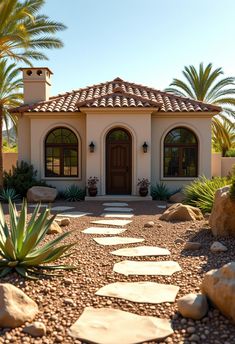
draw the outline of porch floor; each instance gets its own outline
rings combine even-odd
[[[101,195],[93,197],[87,196],[85,197],[85,201],[122,201],[126,202],[139,201],[152,201],[152,197],[151,196],[147,196],[143,197],[134,195]]]

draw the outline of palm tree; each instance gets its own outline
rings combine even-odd
[[[227,152],[228,151],[234,148],[235,148],[235,126],[227,121],[222,121],[215,117],[212,123],[212,142],[213,148],[217,151],[221,152],[223,157],[225,157]]]
[[[5,121],[7,130],[8,128],[8,122],[9,118],[12,120],[13,124],[16,124],[16,118],[11,114],[8,111],[10,108],[18,106],[22,103],[23,97],[22,89],[23,85],[22,79],[18,77],[19,70],[14,63],[8,65],[6,59],[0,59],[0,133],[2,133],[3,120]],[[0,190],[3,186],[3,169],[2,148],[0,151]],[[0,147],[2,147],[2,135],[0,135]]]
[[[210,62],[205,69],[203,63],[200,63],[198,72],[193,65],[187,66],[184,67],[183,74],[186,80],[187,81],[183,81],[179,79],[173,79],[173,82],[169,85],[173,87],[166,88],[165,92],[173,93],[179,96],[187,97],[207,103],[223,107],[221,108],[224,110],[219,114],[220,118],[224,118],[225,120],[229,120],[228,116],[235,118],[235,96],[235,78],[231,77],[221,78],[223,74],[222,68],[212,69],[212,65]]]
[[[48,58],[42,53],[42,49],[60,48],[64,45],[61,40],[54,37],[55,33],[66,28],[62,23],[50,20],[47,16],[39,13],[45,2],[44,0],[25,0],[22,2],[18,0],[0,0],[0,15],[1,19],[0,24],[0,58],[4,58],[6,57],[11,58],[18,62],[22,62],[31,65],[31,60],[43,60]]]

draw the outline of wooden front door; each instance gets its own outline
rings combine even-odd
[[[117,128],[109,132],[106,139],[106,193],[115,195],[126,194],[131,194],[131,176],[132,172],[131,163],[131,150],[132,152],[131,143],[131,136],[127,131],[123,129]]]

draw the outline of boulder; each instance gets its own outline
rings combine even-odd
[[[62,233],[62,230],[58,223],[55,221],[54,220],[47,232],[47,234],[58,234]]]
[[[55,199],[58,193],[58,191],[54,188],[47,187],[41,186],[32,186],[27,192],[27,201],[30,202],[54,202]]]
[[[200,242],[193,242],[187,241],[184,246],[184,250],[190,250],[192,251],[199,250],[202,246]]]
[[[176,193],[171,196],[170,195],[169,201],[173,203],[181,203],[185,201],[186,197],[182,192],[178,192]]]
[[[56,221],[58,225],[63,227],[64,226],[68,226],[71,222],[69,218],[56,218],[55,221]]]
[[[224,315],[233,320],[235,324],[235,262],[231,262],[218,269],[215,269],[208,272],[205,275],[202,282],[201,289],[202,293],[207,295],[207,296],[212,302]]]
[[[20,326],[26,322],[31,322],[35,317],[38,312],[38,308],[37,304],[22,291],[18,288],[13,285],[7,283],[5,284],[0,284],[0,327],[5,327],[14,328]]]
[[[211,252],[215,253],[224,252],[228,250],[226,246],[221,243],[217,241],[216,241],[211,245],[210,250]]]
[[[230,186],[226,186],[221,188],[216,191],[215,196],[214,202],[211,214],[209,218],[209,224],[211,228],[212,232],[214,236],[229,236],[227,235],[235,236],[235,200],[231,199],[229,194]]]
[[[187,205],[184,205],[180,203],[177,203],[168,208],[160,217],[159,219],[171,222],[169,221],[188,221],[203,220],[204,218],[202,213],[200,209],[198,208]]]
[[[145,229],[146,228],[150,228],[154,227],[154,221],[148,221],[148,222],[144,224]]]
[[[205,316],[208,311],[208,305],[206,296],[201,294],[195,294],[191,293],[182,297],[177,301],[178,309],[180,313],[183,317],[190,318],[195,320],[199,320]]]
[[[35,322],[27,326],[23,329],[23,333],[24,332],[28,334],[29,334],[34,337],[41,337],[45,335],[46,335],[46,326],[41,322]]]

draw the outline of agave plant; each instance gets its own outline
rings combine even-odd
[[[81,201],[79,200],[84,200],[85,195],[85,191],[78,187],[78,186],[74,184],[70,186],[64,191],[63,195],[66,201],[72,202]]]
[[[155,200],[167,200],[170,196],[171,194],[167,186],[162,182],[158,184],[155,185],[157,186],[151,186],[151,195],[154,201]]]
[[[13,203],[13,201],[16,201],[20,199],[22,197],[16,193],[15,189],[11,188],[5,188],[7,189],[2,189],[0,192],[0,201],[4,203],[9,203],[10,199]]]
[[[50,217],[50,210],[47,208],[40,214],[40,204],[37,205],[29,221],[27,223],[27,203],[25,200],[23,203],[20,215],[18,213],[15,206],[10,200],[9,205],[10,226],[8,226],[5,220],[4,214],[1,205],[0,208],[0,276],[1,278],[14,271],[20,275],[27,278],[35,279],[39,276],[52,276],[49,274],[44,272],[44,270],[71,269],[75,267],[71,266],[65,265],[50,265],[49,263],[56,261],[57,259],[65,257],[65,253],[67,252],[66,256],[69,255],[68,250],[76,244],[74,243],[57,246],[61,241],[68,236],[71,232],[64,233],[53,240],[43,245],[42,242],[55,217],[55,216]]]

